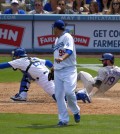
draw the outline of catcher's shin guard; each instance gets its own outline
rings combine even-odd
[[[21,81],[19,92],[20,93],[24,91],[26,91],[27,92],[30,86],[30,81],[31,81],[29,77],[25,75],[23,75],[23,77]]]

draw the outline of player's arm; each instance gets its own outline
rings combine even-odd
[[[62,57],[58,58],[55,59],[56,62],[59,63],[68,58],[73,52],[72,50],[68,49],[66,49],[65,53]]]
[[[13,67],[7,62],[5,63],[0,63],[0,69],[3,69]]]
[[[62,58],[63,58],[63,60],[67,59],[72,53],[72,50],[68,49],[66,49],[66,51]]]
[[[104,68],[100,68],[98,71],[98,75],[97,75],[95,84],[93,84],[93,86],[98,88],[99,90],[100,85],[101,87],[102,82],[105,78],[104,79],[105,73]]]
[[[96,80],[95,84],[93,84],[93,86],[98,88],[99,90],[100,85],[101,87],[102,81],[100,80]]]
[[[46,60],[45,63],[45,67],[46,65],[49,69],[50,67],[50,72],[54,73],[52,72],[54,72],[54,68],[53,64],[50,60]]]
[[[49,67],[47,68],[52,68],[53,67],[53,63],[49,60],[46,60],[45,62],[45,66]]]

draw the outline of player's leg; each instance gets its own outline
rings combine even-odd
[[[56,96],[58,111],[59,115],[58,119],[59,117],[59,122],[66,123],[66,125],[69,121],[69,117],[67,109],[67,107],[64,97],[65,99],[65,92],[63,84],[63,81],[62,70],[60,71],[54,71],[54,75],[55,89],[55,98]]]
[[[75,122],[79,122],[80,120],[80,114],[79,116],[80,109],[77,103],[75,92],[76,85],[77,75],[77,71],[76,73],[75,68],[71,68],[73,67],[70,68],[66,70],[64,70],[64,76],[67,76],[62,79],[64,79],[64,83],[65,93],[67,99],[67,103],[70,109],[74,115]]]
[[[56,100],[55,95],[55,88],[54,81],[50,80],[52,81],[48,81],[48,73],[43,74],[45,75],[38,77],[40,78],[36,80],[36,82],[45,92],[51,96],[52,96],[53,99]]]
[[[82,100],[84,103],[89,102],[90,104],[91,100],[90,94],[93,89],[93,85],[95,82],[94,78],[88,73],[83,71],[80,71],[77,76],[77,79],[78,81],[81,80],[84,86],[84,88],[82,89],[77,89],[77,90],[76,94],[77,100]]]
[[[17,101],[26,101],[27,99],[27,92],[30,86],[31,80],[31,78],[26,74],[24,74],[21,81],[20,85],[19,94],[18,92],[15,96],[11,97],[12,100]]]
[[[92,91],[93,87],[93,85],[95,82],[93,77],[91,77],[93,76],[88,73],[83,71],[80,71],[78,74],[78,80],[81,80],[83,84],[85,89],[87,90],[88,94]]]

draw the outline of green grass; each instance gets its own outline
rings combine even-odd
[[[82,58],[84,57],[80,58],[82,57],[77,57],[77,63],[80,64],[101,64],[101,62],[97,59],[99,58]]]
[[[76,124],[73,119],[73,116],[70,116],[70,121],[69,126],[65,127],[61,127],[61,128],[56,126],[57,120],[57,115],[45,115],[35,114],[37,115],[31,114],[0,114],[0,134],[74,134],[72,133],[76,134],[80,133],[81,134],[119,134],[120,132],[120,116],[116,115],[82,115],[80,123]]]
[[[21,80],[22,74],[20,71],[13,71],[13,69],[9,69],[11,68],[7,69],[4,69],[0,70],[0,73],[2,77],[0,77],[0,82],[17,82]],[[101,64],[101,61],[99,61],[99,58],[91,58],[87,57],[89,58],[84,58],[82,57],[81,59],[80,55],[78,58],[77,56],[77,63],[80,64]],[[97,72],[86,68],[87,69],[83,68],[81,68],[79,69],[78,67],[78,73],[81,69],[83,71],[87,71],[89,73],[93,76],[96,76],[97,74]],[[9,56],[1,56],[0,59],[0,63],[5,62],[7,62],[11,60],[11,57]],[[42,55],[38,56],[40,55],[37,56],[43,59],[47,59],[52,61],[53,63],[53,56],[49,56],[43,57]],[[116,65],[120,66],[120,62],[119,58],[116,58],[115,61],[115,65]]]
[[[0,70],[0,74],[1,78],[0,76],[0,82],[16,82],[20,81],[22,77],[22,73],[18,70],[19,71],[12,71],[14,70],[10,68],[8,69]]]

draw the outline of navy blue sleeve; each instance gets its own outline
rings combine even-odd
[[[45,66],[46,66],[50,68],[54,66],[53,65],[51,61],[47,60],[46,59]]]
[[[4,63],[1,63],[0,65],[0,69],[2,69],[12,67],[8,62]]]
[[[73,53],[72,50],[66,49],[66,53],[68,53],[70,55]]]

